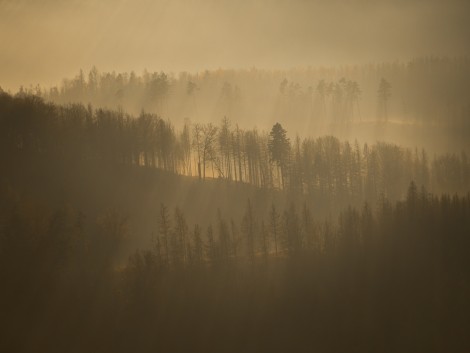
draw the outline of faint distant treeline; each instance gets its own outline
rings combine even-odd
[[[252,127],[254,119],[259,126],[266,128],[278,121],[289,126],[292,130],[303,131],[308,126],[310,133],[326,124],[341,124],[364,120],[368,121],[393,119],[407,122],[436,123],[448,126],[465,126],[468,130],[470,107],[467,95],[467,88],[470,82],[470,63],[468,59],[423,58],[404,63],[386,63],[374,65],[352,66],[337,68],[316,68],[281,71],[252,70],[217,70],[194,74],[184,73],[177,75],[145,71],[140,75],[133,73],[99,72],[95,67],[88,73],[81,72],[74,78],[64,80],[60,86],[49,88],[38,87],[21,88],[22,92],[35,93],[57,104],[80,103],[112,109],[120,108],[132,114],[138,114],[141,110],[167,117],[180,124],[186,116],[197,122],[214,121],[224,116],[237,121],[244,127]]]
[[[213,124],[192,124],[187,120],[182,130],[176,130],[171,123],[152,114],[142,113],[135,118],[122,112],[91,108],[79,104],[62,106],[45,103],[38,97],[26,95],[9,96],[3,93],[0,97],[0,124],[2,165],[6,166],[24,162],[38,163],[42,160],[49,162],[52,169],[56,163],[75,163],[88,160],[160,169],[187,176],[196,176],[202,179],[210,177],[251,184],[262,188],[286,190],[293,194],[309,195],[319,203],[360,204],[365,200],[372,202],[384,197],[394,200],[403,198],[408,185],[412,180],[434,192],[467,192],[470,188],[470,164],[464,151],[460,155],[446,154],[429,157],[425,151],[412,150],[388,143],[365,144],[342,142],[331,136],[290,140],[285,129],[279,124],[275,124],[269,133],[256,130],[244,130],[224,118],[217,126]]]

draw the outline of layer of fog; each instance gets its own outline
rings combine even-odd
[[[205,2],[129,0],[109,1],[64,1],[0,0],[0,87],[16,90],[20,85],[38,84],[47,85],[59,83],[62,78],[75,74],[80,67],[87,71],[94,65],[105,71],[142,71],[145,67],[150,71],[188,71],[195,72],[207,69],[256,67],[269,69],[302,66],[334,65],[400,60],[426,55],[468,55],[470,27],[467,20],[468,2],[459,0],[447,1],[369,1],[363,0],[345,1],[227,1],[210,0]]]

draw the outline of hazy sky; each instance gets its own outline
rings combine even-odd
[[[461,56],[470,54],[469,0],[397,0],[393,1],[347,0],[312,1],[300,0],[208,0],[204,1],[180,0],[0,0],[0,87],[16,89],[20,84],[56,84],[61,78],[75,75],[81,67],[87,72],[94,64],[102,71],[135,71],[139,73],[145,68],[151,71],[197,71],[206,69],[251,67],[266,68],[283,68],[297,66],[337,65],[400,60],[407,60],[417,56],[437,55]]]

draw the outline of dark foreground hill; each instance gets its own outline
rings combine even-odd
[[[176,213],[174,220],[160,212],[157,240],[146,250],[136,252],[125,261],[115,261],[128,235],[125,218],[115,212],[103,214],[93,227],[87,226],[81,213],[67,208],[49,212],[32,204],[17,199],[1,209],[0,246],[0,278],[2,285],[0,296],[0,344],[3,352],[77,352],[98,350],[108,352],[188,352],[288,351],[365,352],[429,352],[466,351],[470,348],[467,341],[470,290],[469,271],[470,198],[434,197],[417,193],[412,186],[406,201],[395,205],[385,202],[377,212],[351,209],[341,213],[337,222],[326,223],[318,228],[292,208],[288,209],[279,220],[271,223],[267,232],[247,207],[239,231],[232,232],[222,217],[202,235],[200,228],[189,228],[182,214]],[[274,246],[277,233],[279,243]]]

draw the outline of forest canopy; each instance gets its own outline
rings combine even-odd
[[[270,133],[239,129],[224,118],[219,125],[187,123],[181,131],[152,113],[133,117],[120,112],[76,105],[60,106],[44,102],[41,98],[20,94],[14,97],[4,93],[0,97],[3,172],[1,182],[0,275],[4,288],[0,295],[2,313],[2,347],[19,351],[98,347],[104,351],[203,350],[251,350],[254,344],[275,351],[311,346],[313,326],[314,347],[337,352],[353,344],[361,349],[380,349],[387,345],[400,350],[404,341],[429,352],[464,347],[468,294],[470,221],[469,165],[465,155],[439,155],[430,160],[425,151],[415,151],[384,143],[369,146],[342,142],[333,136],[291,141],[281,124],[274,125]],[[213,171],[205,176],[190,165],[197,162],[202,149],[207,151],[206,168]],[[194,197],[180,205],[168,190],[183,189]],[[205,214],[196,211],[214,189],[216,195]],[[147,239],[143,248],[129,252],[139,237]],[[343,339],[337,341],[327,338],[332,329]],[[360,324],[338,326],[338,319]],[[134,221],[153,225],[146,229]],[[395,341],[395,331],[399,331],[402,339]],[[41,180],[40,189],[30,180]],[[408,327],[402,327],[405,315]]]
[[[195,123],[210,123],[217,124],[224,116],[245,129],[257,128],[268,131],[278,121],[294,135],[299,134],[303,137],[320,137],[324,135],[333,135],[343,139],[359,139],[364,142],[372,143],[378,140],[396,143],[412,148],[424,147],[436,154],[444,150],[459,153],[470,148],[467,137],[470,130],[468,97],[466,88],[470,80],[470,64],[467,58],[448,58],[428,57],[408,61],[371,65],[281,70],[220,70],[195,73],[183,72],[177,75],[171,73],[143,71],[140,75],[134,72],[100,72],[95,66],[88,72],[81,71],[73,78],[65,79],[59,86],[45,87],[39,86],[21,87],[19,93],[39,95],[46,100],[60,105],[77,103],[124,112],[136,116],[143,111],[168,119],[180,129],[188,118]]]
[[[0,352],[47,352],[228,352],[386,352],[470,352],[470,90],[470,3],[464,0],[329,0],[212,0],[196,1],[174,0],[0,0]]]

